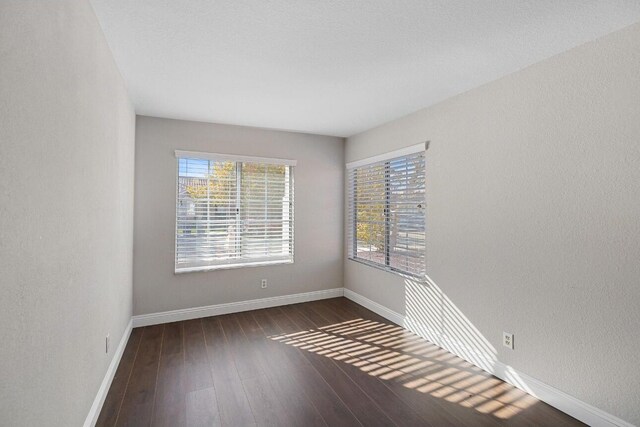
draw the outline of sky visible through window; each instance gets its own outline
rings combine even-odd
[[[182,177],[190,177],[203,178],[208,176],[209,161],[205,159],[183,158],[179,158],[179,169],[178,174]]]

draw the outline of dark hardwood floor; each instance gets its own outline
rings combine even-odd
[[[338,298],[314,302],[134,329],[128,343],[99,418],[97,426],[248,426],[252,425],[297,426],[570,426],[583,424],[345,298]]]

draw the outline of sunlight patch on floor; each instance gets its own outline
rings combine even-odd
[[[499,418],[507,419],[536,403],[536,399],[515,387],[505,383],[458,357],[421,338],[399,326],[361,319],[351,320],[310,330],[269,337],[273,340],[354,366],[371,376],[401,384],[407,388],[472,409],[484,414],[490,414]],[[471,340],[468,333],[464,333],[465,338]],[[486,343],[482,343],[483,349],[488,349]],[[480,344],[475,337],[472,342]],[[463,334],[462,329],[458,333]]]

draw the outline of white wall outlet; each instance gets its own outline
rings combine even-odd
[[[262,279],[261,282],[261,288],[263,289],[267,288],[267,279]]]
[[[107,334],[105,340],[105,351],[108,355],[110,348],[110,336],[111,335]]]
[[[514,348],[514,335],[511,333],[503,332],[503,344],[504,346],[513,350]]]

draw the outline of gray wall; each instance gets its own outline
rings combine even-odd
[[[0,5],[0,287],[0,426],[79,426],[84,422],[118,343],[131,317],[132,304],[133,181],[135,116],[120,76],[93,11],[87,1],[2,1]],[[105,335],[111,334],[112,351],[105,354]]]
[[[136,132],[136,179],[134,258],[134,314],[143,314],[343,287],[343,210],[344,140],[339,138],[252,128],[137,116]],[[295,171],[295,253],[294,264],[174,274],[176,164],[175,149],[196,151],[294,159],[298,161]],[[268,289],[260,289],[261,278],[268,279]]]
[[[498,360],[595,406],[635,424],[640,424],[640,372],[638,368],[640,313],[640,111],[640,23],[436,105],[347,139],[346,161],[356,160],[431,139],[427,157],[427,271],[433,283],[419,284],[352,261],[345,261],[345,286],[404,315],[441,341],[460,340],[473,350],[493,354]],[[501,345],[501,331],[514,332],[516,349],[512,351]]]

